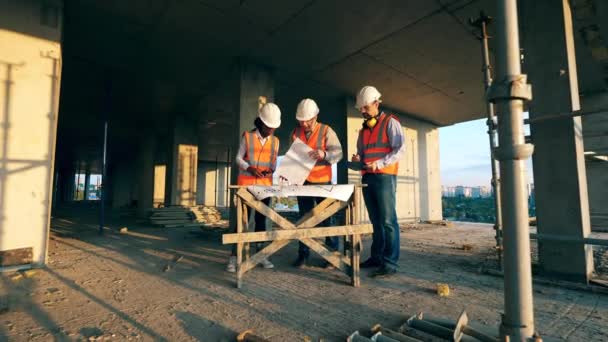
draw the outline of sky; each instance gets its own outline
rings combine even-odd
[[[486,119],[481,119],[444,127],[440,128],[440,157],[441,179],[442,185],[447,186],[454,186],[458,185],[469,186],[490,186],[491,178],[490,152],[489,139],[487,133]],[[526,162],[526,170],[530,184],[532,181],[531,159]],[[526,134],[530,133],[526,126]]]

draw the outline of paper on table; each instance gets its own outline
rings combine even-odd
[[[279,177],[279,183],[283,181],[290,185],[302,185],[305,181],[317,161],[309,157],[308,153],[313,150],[313,149],[297,138],[296,138],[281,161],[274,175]]]
[[[354,190],[354,184],[345,184],[343,185],[307,185],[301,186],[297,185],[277,186],[261,186],[255,185],[247,187],[248,191],[254,195],[259,200],[269,197],[311,196],[316,197],[333,198],[342,201],[348,201]]]

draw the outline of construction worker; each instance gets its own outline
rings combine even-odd
[[[374,86],[365,86],[359,92],[356,99],[356,106],[364,118],[363,128],[359,132],[357,144],[357,154],[352,156],[352,161],[361,165],[362,183],[367,185],[363,190],[364,199],[373,228],[373,241],[371,249],[371,258],[360,264],[362,268],[378,267],[369,275],[373,277],[383,277],[395,274],[398,266],[400,247],[400,232],[396,212],[396,189],[399,160],[405,148],[405,139],[400,122],[395,116],[379,110],[381,93]]]
[[[336,134],[332,128],[325,124],[318,122],[319,109],[316,103],[311,99],[304,99],[297,105],[296,117],[298,124],[291,134],[291,142],[298,138],[312,148],[308,155],[317,161],[304,184],[324,185],[331,184],[332,178],[332,165],[340,161],[343,155],[341,145]],[[302,196],[298,198],[298,204],[299,210],[302,215],[308,212],[324,199],[320,197],[306,197]],[[310,252],[308,247],[300,241],[299,246],[298,256],[294,264],[295,267],[302,267],[307,264]],[[338,250],[338,237],[327,237],[325,240],[327,246],[331,249]],[[333,226],[331,217],[322,222],[320,226]],[[330,264],[326,262],[323,266],[328,267]]]
[[[279,148],[279,139],[273,135],[276,128],[280,127],[281,121],[280,117],[281,115],[280,109],[273,103],[266,103],[259,109],[258,116],[254,121],[254,130],[243,132],[238,152],[236,156],[236,162],[239,169],[239,173],[237,181],[237,185],[259,185],[272,186],[272,181],[273,173],[276,168],[276,164]],[[255,216],[255,231],[266,231],[266,217],[256,211]],[[226,269],[229,272],[236,272],[236,244],[234,247]],[[267,258],[260,262],[263,267],[269,269],[275,267]],[[267,206],[270,202],[270,198],[262,200]],[[248,207],[247,215],[249,215],[250,208]]]

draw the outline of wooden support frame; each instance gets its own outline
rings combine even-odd
[[[360,287],[360,274],[359,265],[362,248],[361,241],[361,234],[372,234],[372,226],[368,224],[360,224],[359,210],[361,201],[361,186],[355,186],[354,191],[349,200],[345,202],[327,198],[301,217],[295,224],[290,222],[275,211],[256,198],[244,187],[238,187],[234,195],[234,201],[237,213],[236,222],[236,234],[223,234],[223,244],[237,243],[237,287],[241,289],[244,274],[262,261],[286,246],[290,241],[297,240],[302,242],[336,268],[347,274],[351,279],[351,284],[356,287]],[[268,218],[276,224],[277,230],[261,232],[247,232],[247,207],[255,210]],[[325,244],[313,239],[320,237],[329,237],[332,236],[344,236],[344,249],[343,253],[329,250]],[[330,227],[315,227],[322,222],[342,209],[346,209],[346,225]],[[249,244],[253,242],[266,242],[270,242],[266,247],[249,257]]]

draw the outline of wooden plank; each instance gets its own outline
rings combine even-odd
[[[33,260],[33,247],[26,247],[28,248],[23,248],[1,251],[0,252],[0,267],[14,266],[27,264],[31,264]]]
[[[336,200],[332,198],[326,198],[320,203],[307,213],[300,218],[295,224],[297,226],[313,217],[320,214],[332,204],[337,201],[338,200]]]
[[[243,243],[237,243],[236,254],[237,261],[236,268],[237,272],[236,276],[237,280],[237,288],[242,288],[242,276],[244,272],[241,272],[243,251]],[[237,233],[243,233],[244,229],[242,222],[243,222],[241,207],[242,202],[240,197],[235,196],[235,200],[237,215],[236,229]]]
[[[250,257],[247,261],[242,264],[239,272],[243,274],[253,268],[258,264],[264,259],[269,257],[276,252],[284,247],[289,244],[290,240],[281,240],[279,241],[275,241],[267,246],[257,253]]]
[[[358,225],[337,226],[329,227],[323,227],[281,230],[277,230],[258,232],[247,232],[241,233],[223,234],[222,239],[223,244],[243,243],[285,240],[291,240],[309,238],[340,236],[356,234],[370,234],[373,232],[373,228],[371,224],[362,224]]]
[[[254,196],[250,193],[244,188],[238,189],[237,196],[240,198],[250,207],[267,217],[278,225],[282,229],[296,229],[295,225],[284,218],[260,201],[257,201]]]
[[[348,202],[335,201],[329,206],[321,213],[302,222],[298,221],[297,228],[309,228],[314,227],[326,219],[335,214],[340,210],[344,209],[348,204]]]
[[[353,234],[351,237],[352,244],[351,257],[351,284],[355,287],[360,287],[360,255],[362,248],[360,234]]]
[[[249,232],[250,227],[249,226],[249,220],[247,207],[243,202],[240,209],[241,211],[242,209],[242,222],[244,229],[245,232]],[[249,243],[245,243],[244,248],[244,260],[248,260],[250,255],[250,245]]]

